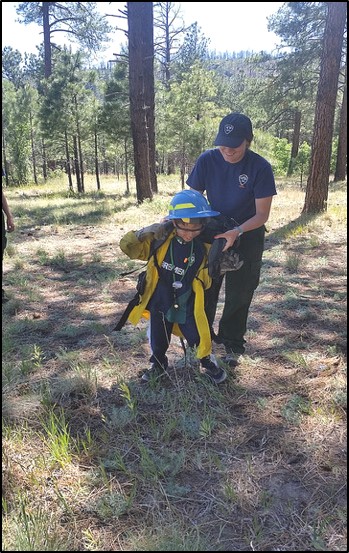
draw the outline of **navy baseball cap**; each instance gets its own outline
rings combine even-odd
[[[219,146],[223,146],[232,148],[236,148],[240,146],[244,140],[251,142],[253,138],[252,124],[250,119],[245,115],[237,113],[232,113],[223,118],[219,126],[219,131],[215,140],[214,145]]]

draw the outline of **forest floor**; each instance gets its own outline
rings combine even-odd
[[[332,185],[327,212],[310,218],[300,215],[304,194],[294,183],[279,183],[269,223],[261,280],[250,309],[246,354],[224,383],[217,387],[204,379],[192,355],[186,362],[177,338],[170,344],[168,378],[146,384],[138,376],[150,363],[145,321],[136,328],[128,324],[118,333],[112,329],[134,292],[137,272],[123,277],[119,274],[142,264],[129,261],[118,247],[119,238],[129,229],[155,222],[164,212],[173,189],[142,208],[120,194],[88,194],[84,200],[33,187],[5,191],[17,222],[17,231],[9,236],[4,265],[4,287],[10,300],[3,305],[3,550],[146,551],[346,551],[346,210],[345,187]],[[218,321],[225,297],[223,288],[218,309]],[[221,358],[222,346],[213,346],[217,359]]]

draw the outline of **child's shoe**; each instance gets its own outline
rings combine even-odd
[[[153,381],[158,379],[165,375],[165,370],[160,366],[156,364],[152,364],[152,366],[143,373],[141,377],[142,381],[148,382],[152,380]]]
[[[202,374],[208,376],[213,383],[219,384],[226,380],[227,376],[226,371],[218,366],[215,357],[212,355],[200,359],[201,365],[203,369]]]

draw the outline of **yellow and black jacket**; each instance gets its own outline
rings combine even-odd
[[[172,239],[176,235],[174,230],[161,245],[155,251],[156,259],[152,253],[152,244],[153,240],[148,239],[141,242],[136,237],[135,231],[130,231],[120,240],[120,249],[131,259],[136,259],[148,261],[146,272],[146,283],[144,292],[140,297],[140,303],[134,307],[129,314],[128,319],[132,324],[136,325],[142,317],[149,319],[151,315],[146,308],[156,288],[159,278],[159,273],[156,265],[161,266]],[[200,342],[197,349],[197,357],[201,358],[210,354],[212,350],[211,334],[204,307],[204,291],[210,287],[212,282],[211,278],[208,273],[207,262],[207,255],[211,244],[204,244],[206,253],[194,279],[192,283],[192,289],[195,295],[194,306],[194,316],[200,338]],[[177,323],[174,323],[173,330],[173,334],[177,336],[183,336]]]

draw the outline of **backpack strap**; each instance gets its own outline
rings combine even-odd
[[[139,305],[140,301],[140,296],[138,292],[135,295],[128,304],[125,310],[116,325],[112,330],[114,331],[118,331],[122,329],[126,322],[130,313],[135,306]]]

